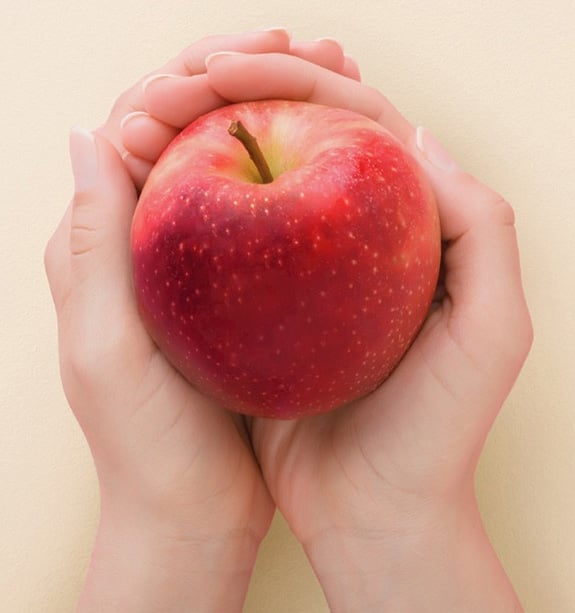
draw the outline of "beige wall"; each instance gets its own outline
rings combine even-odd
[[[526,289],[536,328],[536,342],[528,362],[488,442],[477,476],[481,507],[491,537],[528,610],[538,613],[573,613],[575,609],[575,386],[575,70],[575,3],[571,0],[337,0],[172,0],[163,3],[134,0],[3,2],[0,44],[0,276],[0,334],[0,611],[56,613],[71,610],[80,586],[97,518],[97,490],[89,453],[62,394],[58,373],[54,316],[42,267],[43,246],[70,196],[71,180],[67,155],[67,132],[72,123],[92,127],[102,120],[119,90],[197,37],[207,34],[287,24],[297,37],[333,36],[341,39],[363,67],[364,81],[383,89],[413,122],[430,127],[448,146],[464,166],[503,193],[516,207]],[[262,549],[246,606],[246,612],[318,612],[327,610],[315,577],[279,518]]]

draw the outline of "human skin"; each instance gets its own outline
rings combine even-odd
[[[267,530],[275,509],[252,450],[245,424],[196,392],[168,363],[149,338],[139,318],[131,285],[129,231],[141,178],[151,163],[126,151],[122,143],[121,129],[123,117],[142,108],[146,76],[118,98],[106,122],[93,133],[74,128],[69,139],[76,193],[46,250],[45,263],[58,318],[61,374],[66,395],[93,454],[100,486],[101,516],[90,564],[78,607],[78,611],[163,611],[240,611],[259,544]],[[196,104],[186,104],[193,116],[225,103],[210,87],[205,75],[205,56],[222,49],[255,53],[269,52],[290,53],[344,71],[354,68],[334,41],[292,42],[284,29],[233,36],[214,36],[195,43],[159,70],[185,75],[196,90]]]
[[[277,505],[306,552],[333,611],[517,611],[522,607],[484,531],[474,495],[473,474],[486,436],[517,376],[531,344],[532,329],[522,289],[512,209],[501,197],[461,170],[427,130],[415,130],[380,93],[358,82],[357,67],[330,42],[294,44],[279,32],[264,35],[274,41],[259,54],[212,54],[200,79],[175,73],[174,63],[121,97],[107,123],[95,133],[99,174],[89,187],[81,183],[91,171],[86,134],[72,137],[72,155],[81,188],[48,249],[46,262],[58,313],[64,386],[94,454],[102,495],[102,520],[79,610],[112,610],[110,603],[121,603],[124,610],[240,610],[258,545]],[[193,102],[203,90],[216,105],[258,98],[288,98],[350,108],[379,121],[408,146],[429,178],[437,196],[444,243],[444,280],[422,332],[391,378],[373,394],[332,414],[288,422],[233,417],[196,393],[164,362],[140,327],[129,282],[129,224],[138,188],[164,146],[198,114]],[[214,45],[204,56],[225,47]]]
[[[216,91],[233,102],[255,96],[299,98],[311,91],[313,101],[346,106],[375,118],[402,140],[422,166],[437,196],[444,245],[442,285],[422,331],[392,376],[375,393],[334,413],[293,422],[259,419],[250,421],[251,440],[271,495],[304,548],[321,583],[332,611],[519,611],[522,607],[483,529],[474,492],[473,476],[484,441],[524,362],[532,342],[532,326],[522,287],[513,209],[502,197],[463,171],[427,129],[413,129],[381,95],[357,83],[338,88],[342,78],[313,67],[302,68],[292,57],[219,56],[210,61],[207,76]],[[280,72],[283,82],[272,92],[271,75]],[[241,77],[244,89],[237,94]]]

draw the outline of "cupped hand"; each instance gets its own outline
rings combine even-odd
[[[333,413],[289,422],[260,419],[249,420],[252,443],[271,495],[309,556],[333,610],[377,610],[394,603],[397,610],[484,610],[515,610],[519,606],[482,529],[473,490],[473,475],[484,440],[519,372],[531,344],[532,329],[522,290],[512,208],[496,193],[461,170],[427,130],[415,129],[379,92],[364,85],[343,69],[340,74],[290,55],[275,52],[264,54],[218,54],[209,59],[206,80],[216,95],[229,102],[269,98],[295,99],[351,109],[377,120],[402,141],[422,167],[436,193],[444,244],[442,281],[438,296],[416,341],[390,378],[376,392]],[[182,79],[156,79],[147,88],[149,119],[178,127],[190,117],[174,117],[168,99],[185,90]],[[130,134],[124,133],[124,143],[130,143]]]
[[[354,60],[345,54],[341,45],[335,40],[326,38],[315,41],[296,41],[291,39],[284,29],[276,29],[247,35],[225,36],[211,36],[191,46],[162,68],[151,73],[118,99],[107,122],[100,130],[120,151],[137,187],[141,188],[158,156],[180,130],[202,114],[233,101],[213,88],[208,77],[206,63],[215,55],[231,55],[238,54],[267,56],[277,54],[293,58],[301,63],[356,80],[360,79],[359,70]],[[245,74],[247,80],[243,89],[250,89],[250,81],[265,79],[265,74]],[[281,79],[281,74],[275,74],[275,80]],[[258,86],[252,95],[257,96]]]
[[[496,193],[463,171],[426,129],[414,129],[379,92],[315,66],[305,65],[292,57],[275,55],[265,58],[243,56],[217,57],[209,64],[208,78],[215,91],[235,102],[256,96],[292,98],[349,108],[374,118],[399,138],[421,165],[436,194],[444,245],[442,281],[428,317],[418,337],[396,370],[374,393],[330,414],[290,422],[256,419],[251,424],[251,439],[272,496],[309,556],[334,610],[360,610],[378,610],[385,606],[400,610],[515,610],[519,605],[483,533],[474,495],[473,474],[486,437],[523,364],[532,340],[531,323],[522,288],[513,209]],[[469,549],[458,549],[459,538]]]
[[[169,73],[174,83],[183,82],[195,92],[184,108],[188,120],[228,102],[212,89],[205,74],[205,56],[220,51],[293,53],[334,69],[350,68],[340,48],[335,42],[292,43],[284,30],[275,30],[241,35],[211,37],[194,44],[160,70],[147,76],[118,98],[106,123],[93,133],[78,128],[71,132],[70,149],[76,194],[46,249],[45,263],[58,318],[61,374],[67,398],[86,436],[95,461],[100,486],[102,519],[82,601],[83,610],[105,610],[113,601],[124,610],[188,610],[188,604],[177,600],[180,580],[201,610],[236,610],[246,587],[258,546],[271,521],[274,504],[263,481],[241,417],[233,416],[195,391],[166,361],[140,323],[131,283],[129,240],[131,220],[137,200],[137,191],[166,139],[173,137],[180,127],[151,118],[145,111],[146,85],[153,76]],[[159,587],[170,585],[168,600],[161,600]],[[123,140],[140,145],[138,151],[127,151]],[[154,567],[151,578],[143,571],[144,560]],[[172,567],[186,550],[183,568]],[[142,141],[132,139],[136,124]]]

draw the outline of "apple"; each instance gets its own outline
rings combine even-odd
[[[440,260],[440,229],[434,197],[416,162],[393,136],[376,122],[350,111],[301,102],[267,100],[227,106],[200,117],[178,135],[155,164],[141,194],[133,220],[131,241],[134,287],[143,323],[163,353],[190,383],[231,410],[255,416],[292,418],[329,411],[371,392],[389,376],[414,339],[426,317],[436,286]]]

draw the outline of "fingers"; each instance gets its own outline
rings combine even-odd
[[[529,317],[522,286],[518,246],[514,224],[514,211],[500,195],[459,169],[429,132],[418,128],[415,152],[435,191],[441,222],[443,238],[448,245],[444,254],[445,288],[452,306],[450,328],[461,344],[480,361],[493,360],[494,350],[506,348],[505,355],[516,352],[522,355],[531,341]]]
[[[360,72],[357,64],[354,59],[344,53],[343,47],[337,40],[330,38],[323,38],[313,41],[292,41],[290,48],[290,55],[297,57],[352,79],[359,81],[361,80]]]
[[[207,37],[189,46],[162,67],[143,78],[121,95],[116,102],[106,122],[98,131],[104,136],[122,153],[122,145],[119,132],[121,120],[131,112],[144,110],[142,86],[145,80],[154,75],[163,73],[190,76],[205,72],[205,58],[212,53],[223,50],[250,53],[267,53],[272,52],[285,53],[289,52],[290,36],[285,29],[279,28],[273,30],[247,33],[243,34],[221,35]]]
[[[350,56],[345,54],[343,47],[340,42],[332,38],[323,38],[313,41],[292,41],[290,45],[290,55],[297,57],[357,81],[361,80],[360,71],[356,61]]]
[[[146,82],[144,88],[144,105],[147,112],[157,120],[166,124],[180,129],[186,126],[198,117],[212,110],[225,105],[227,101],[215,92],[209,83],[206,75],[200,75],[193,77],[188,77],[164,75],[159,75]]]
[[[146,120],[142,111],[136,111],[124,117],[121,123],[121,145],[130,155],[127,165],[137,187],[141,188],[151,168],[150,162],[155,162],[160,154],[177,133],[174,129],[182,129],[203,114],[227,104],[229,100],[215,92],[206,74],[199,74],[200,67],[196,66],[198,73],[192,76],[179,74],[155,73],[143,81],[141,106],[154,121]],[[342,46],[332,39],[322,39],[311,42],[292,42],[288,51],[303,62],[312,62],[329,71],[337,71],[351,79],[360,80],[359,70],[354,60],[344,55]],[[202,53],[196,53],[194,62],[203,57],[205,64],[205,54],[211,47],[205,47]]]
[[[346,55],[344,59],[344,65],[342,69],[342,74],[348,78],[353,79],[357,81],[361,81],[361,75],[359,67],[356,61],[351,57]]]
[[[157,120],[144,111],[136,111],[126,116],[121,123],[121,136],[122,144],[126,151],[122,158],[137,190],[141,191],[147,178],[159,156],[169,143],[178,134],[178,129]]]
[[[127,152],[122,157],[127,170],[133,181],[135,187],[140,193],[154,165],[154,163],[138,157]]]
[[[339,42],[330,38],[324,38],[313,41],[293,41],[290,46],[290,54],[332,71],[339,73],[343,71],[345,60],[343,49]]]
[[[213,91],[205,75],[186,77],[161,73],[143,82],[143,104],[147,111],[136,111],[125,116],[120,125],[122,149],[126,151],[124,160],[137,189],[141,190],[153,166],[163,151],[181,129],[202,115],[228,103]]]
[[[190,75],[199,74],[205,72],[205,58],[214,53],[221,51],[227,51],[254,54],[275,52],[280,53],[289,53],[290,43],[290,33],[284,28],[280,28],[228,35],[214,35],[206,37],[183,50],[178,56],[166,64],[160,72],[165,72],[173,74]]]
[[[121,124],[123,145],[132,155],[147,161],[156,161],[166,146],[178,134],[178,129],[159,121],[143,111],[137,111],[126,116]]]
[[[72,257],[79,256],[74,264],[76,270],[87,276],[94,270],[101,268],[103,262],[107,261],[106,274],[113,274],[114,270],[126,268],[128,262],[125,258],[125,238],[129,235],[132,215],[136,202],[136,196],[131,182],[125,170],[120,157],[103,138],[81,129],[73,129],[70,138],[70,151],[75,187],[71,216],[70,252]]]
[[[355,62],[344,54],[341,45],[332,39],[323,39],[309,43],[301,42],[290,43],[290,36],[285,29],[278,28],[270,30],[236,35],[210,36],[188,47],[175,58],[156,71],[152,72],[119,97],[105,123],[96,131],[106,137],[126,159],[126,165],[137,187],[141,188],[151,168],[150,161],[156,161],[160,153],[175,135],[173,128],[183,128],[199,116],[229,102],[214,92],[204,74],[206,70],[205,62],[207,57],[214,53],[223,51],[256,54],[279,53],[292,53],[308,61],[315,62],[330,70],[335,70],[353,79],[360,79],[359,70]],[[126,117],[133,118],[145,111],[160,123],[146,123],[150,129],[145,137],[139,138],[136,132],[136,124],[141,128],[140,134],[146,134],[146,124],[141,118],[124,131]]]
[[[219,95],[214,91],[205,75],[198,75],[193,78],[166,74],[158,74],[148,79],[143,83],[144,97],[144,107],[149,114],[160,121],[182,129],[199,116],[228,103],[227,99]],[[318,65],[328,70],[339,72],[353,79],[359,80],[359,70],[354,60],[344,55],[341,45],[332,39],[322,39],[318,41],[306,42],[293,42],[290,47],[290,53],[304,60]]]
[[[296,57],[280,54],[251,55],[219,53],[208,58],[208,79],[211,86],[216,93],[231,102],[262,99],[279,98],[306,101],[349,109],[378,121],[403,142],[407,142],[413,134],[413,128],[409,123],[379,91]]]
[[[445,296],[441,304],[432,311],[416,340],[389,379],[360,405],[359,414],[368,419],[358,421],[372,426],[362,428],[361,436],[368,451],[383,461],[391,453],[405,458],[413,473],[422,477],[417,488],[440,481],[447,488],[459,483],[473,471],[485,439],[494,420],[513,385],[528,352],[532,339],[531,324],[522,286],[513,210],[497,193],[464,172],[428,132],[419,128],[409,147],[432,185],[436,196],[445,248],[443,261]],[[385,432],[398,433],[387,443],[387,452],[381,442]]]

